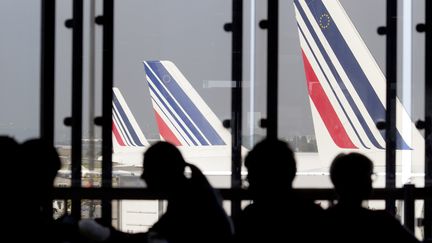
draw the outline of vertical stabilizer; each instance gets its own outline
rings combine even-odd
[[[153,105],[161,139],[168,141],[178,146],[213,146],[226,145],[230,144],[230,133],[223,126],[221,122],[180,71],[171,61],[144,61],[144,67]]]
[[[378,130],[375,124],[379,121],[385,121],[386,99],[386,80],[375,60],[340,3],[336,0],[295,0],[294,4],[308,90],[319,153],[324,163],[329,163],[334,156],[341,152],[357,151],[365,154],[373,159],[379,165],[384,165],[385,159],[385,131]],[[397,126],[396,143],[397,155],[399,159],[406,154],[417,164],[421,164],[424,159],[422,155],[424,148],[424,142],[423,138],[412,122],[410,117],[398,99],[397,102]]]
[[[119,89],[117,88],[113,88],[113,121],[112,125],[113,143],[113,154],[118,153],[124,152],[130,150],[142,149],[148,146],[149,144],[136,121]]]

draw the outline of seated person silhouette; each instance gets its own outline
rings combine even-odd
[[[110,227],[109,238],[105,241],[114,242],[149,242],[155,238],[164,242],[175,243],[213,243],[229,242],[233,234],[233,227],[229,218],[226,214],[216,193],[200,170],[195,166],[186,162],[183,158],[179,150],[173,145],[167,142],[158,142],[148,148],[144,154],[143,172],[141,177],[146,183],[149,190],[153,190],[167,195],[167,199],[168,203],[166,211],[156,223],[150,228],[148,232],[131,234],[118,231]],[[185,167],[189,167],[191,171],[191,177],[185,177]]]
[[[56,148],[43,139],[38,138],[34,139],[30,139],[22,143],[19,150],[22,155],[22,165],[26,167],[23,173],[27,181],[26,190],[37,192],[30,197],[27,194],[26,204],[27,209],[26,225],[32,225],[31,228],[37,230],[37,234],[29,235],[33,242],[37,238],[46,242],[64,242],[77,241],[79,236],[78,227],[78,222],[69,215],[65,215],[55,220],[53,218],[53,203],[52,194],[54,186],[54,181],[58,171],[61,167],[61,161]]]
[[[400,224],[400,222],[387,212],[383,210],[372,210],[362,207],[363,200],[367,199],[372,191],[372,185],[373,165],[372,161],[364,155],[357,153],[350,153],[348,154],[340,154],[334,159],[330,168],[330,178],[333,184],[338,197],[338,201],[336,205],[326,210],[326,224],[329,241],[338,242],[419,242],[409,231]]]
[[[51,146],[43,139],[30,139],[21,144],[21,150],[23,154],[24,162],[27,165],[29,176],[32,180],[28,185],[38,191],[37,197],[35,199],[40,208],[41,219],[45,221],[52,221],[52,201],[51,196],[54,185],[54,180],[58,171],[61,167],[61,161],[55,147]]]
[[[2,205],[3,205],[2,220],[8,224],[2,233],[3,239],[12,239],[18,242],[29,240],[22,234],[23,228],[23,218],[27,218],[28,216],[25,200],[26,199],[25,194],[21,191],[24,189],[26,178],[21,176],[21,169],[20,167],[22,162],[20,158],[19,147],[18,143],[12,138],[8,136],[0,136],[0,145],[1,155],[0,159],[2,166],[2,170],[9,175],[8,176],[4,175],[1,177],[2,198],[3,196]]]
[[[248,171],[247,179],[249,183],[248,189],[254,202],[245,208],[235,222],[236,238],[237,242],[281,242],[296,241],[307,242],[318,241],[320,222],[323,212],[322,208],[310,200],[306,199],[294,192],[292,185],[296,172],[296,162],[292,151],[287,143],[279,140],[266,139],[256,144],[252,150],[248,153],[245,159],[245,165]]]

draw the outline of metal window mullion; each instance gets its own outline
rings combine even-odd
[[[72,181],[72,187],[78,188],[81,187],[81,170],[82,148],[82,108],[83,64],[83,0],[73,0],[73,23],[72,46],[72,127],[71,131],[72,143],[71,161]],[[79,219],[81,215],[81,199],[74,198],[72,201],[72,214],[74,217]]]
[[[41,59],[40,82],[40,137],[48,141],[52,145],[54,145],[54,86],[55,64],[55,0],[41,0]]]
[[[268,21],[267,44],[267,125],[267,138],[277,138],[278,134],[278,67],[278,10],[279,12],[278,6],[279,0],[268,0]]]
[[[103,114],[102,123],[102,154],[103,158],[102,163],[102,188],[112,188],[112,100],[113,96],[112,92],[113,82],[113,36],[114,0],[104,0],[103,5],[103,42],[102,85],[102,116]],[[112,209],[111,200],[102,200],[102,218],[107,223],[111,223]]]
[[[386,189],[392,189],[396,187],[395,174],[395,169],[396,155],[395,151],[396,145],[396,103],[397,81],[397,6],[397,1],[391,0],[387,0],[386,33],[386,76],[387,80],[386,91],[386,128],[385,132],[386,144]],[[386,200],[386,210],[395,215],[395,200]]]
[[[430,139],[432,139],[432,71],[430,67],[432,66],[432,2],[429,0],[425,0],[425,24],[426,28],[425,49],[426,54],[425,57],[425,139],[425,186],[427,188],[432,188],[432,145]],[[424,239],[432,240],[432,200],[427,198],[424,202]]]
[[[232,5],[232,74],[233,86],[231,90],[232,108],[231,126],[232,136],[232,163],[231,188],[236,189],[241,188],[241,151],[242,141],[241,137],[242,127],[242,64],[243,32],[243,0],[233,0]],[[238,200],[233,200],[231,204],[231,214],[234,218],[241,212],[241,202]]]

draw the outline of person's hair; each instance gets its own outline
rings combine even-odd
[[[373,164],[371,160],[367,157],[359,153],[354,153],[344,154],[342,153],[335,157],[331,165],[330,170],[330,177],[332,182],[335,186],[355,180],[359,177],[369,177],[373,171]]]
[[[183,174],[185,169],[186,163],[181,153],[176,146],[170,143],[162,141],[159,141],[148,148],[144,154],[144,160],[143,164],[144,170],[149,170],[158,172],[162,171],[166,174],[171,175],[178,175]]]
[[[21,145],[21,149],[24,154],[23,154],[26,161],[23,161],[27,164],[29,172],[32,173],[39,178],[40,183],[45,183],[39,186],[48,187],[52,187],[53,183],[58,171],[61,167],[61,161],[59,157],[58,153],[55,147],[49,144],[46,140],[38,138],[39,139],[31,139],[26,141]]]
[[[276,139],[264,139],[256,144],[252,150],[248,153],[245,159],[245,165],[247,168],[249,173],[256,173],[260,175],[260,177],[273,178],[278,180],[281,176],[285,181],[292,182],[295,176],[296,170],[296,164],[293,152],[287,143],[283,141]]]
[[[8,136],[0,136],[0,145],[3,152],[4,150],[3,156],[3,160],[7,161],[11,159],[15,159],[13,157],[17,155],[13,153],[16,153],[18,149],[18,143],[12,138]],[[7,163],[6,166],[8,165]]]
[[[334,186],[336,192],[340,198],[348,199],[352,201],[358,201],[366,199],[370,194],[372,190],[372,184],[373,162],[367,157],[358,153],[351,153],[347,154],[340,154],[334,159],[330,168],[330,178]]]
[[[17,170],[16,169],[17,163],[13,163],[12,161],[19,161],[22,154],[18,154],[19,146],[15,139],[12,138],[8,136],[0,136],[0,143],[2,154],[0,161],[2,161],[2,166],[5,171]],[[5,181],[9,181],[5,178],[4,179]]]

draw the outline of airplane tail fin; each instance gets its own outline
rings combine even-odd
[[[313,118],[314,127],[320,155],[327,154],[324,159],[330,161],[335,154],[345,151],[353,151],[362,152],[368,155],[380,154],[378,161],[385,161],[385,131],[381,131],[376,128],[377,121],[385,121],[386,99],[386,79],[363,40],[340,3],[336,0],[328,1],[302,0],[295,0],[294,4],[308,90]],[[412,122],[410,117],[398,99],[397,101],[397,119],[396,150],[403,151],[421,150],[424,145],[423,138]]]
[[[150,91],[153,106],[161,139],[168,141],[178,146],[209,146],[226,145],[230,144],[230,133],[223,126],[221,122],[180,71],[175,64],[169,61],[144,61],[144,65],[146,76]]]
[[[113,90],[113,112],[112,121],[113,149],[113,153],[126,152],[126,151],[135,150],[141,149],[150,145],[139,127],[124,98],[119,89],[114,87]]]

